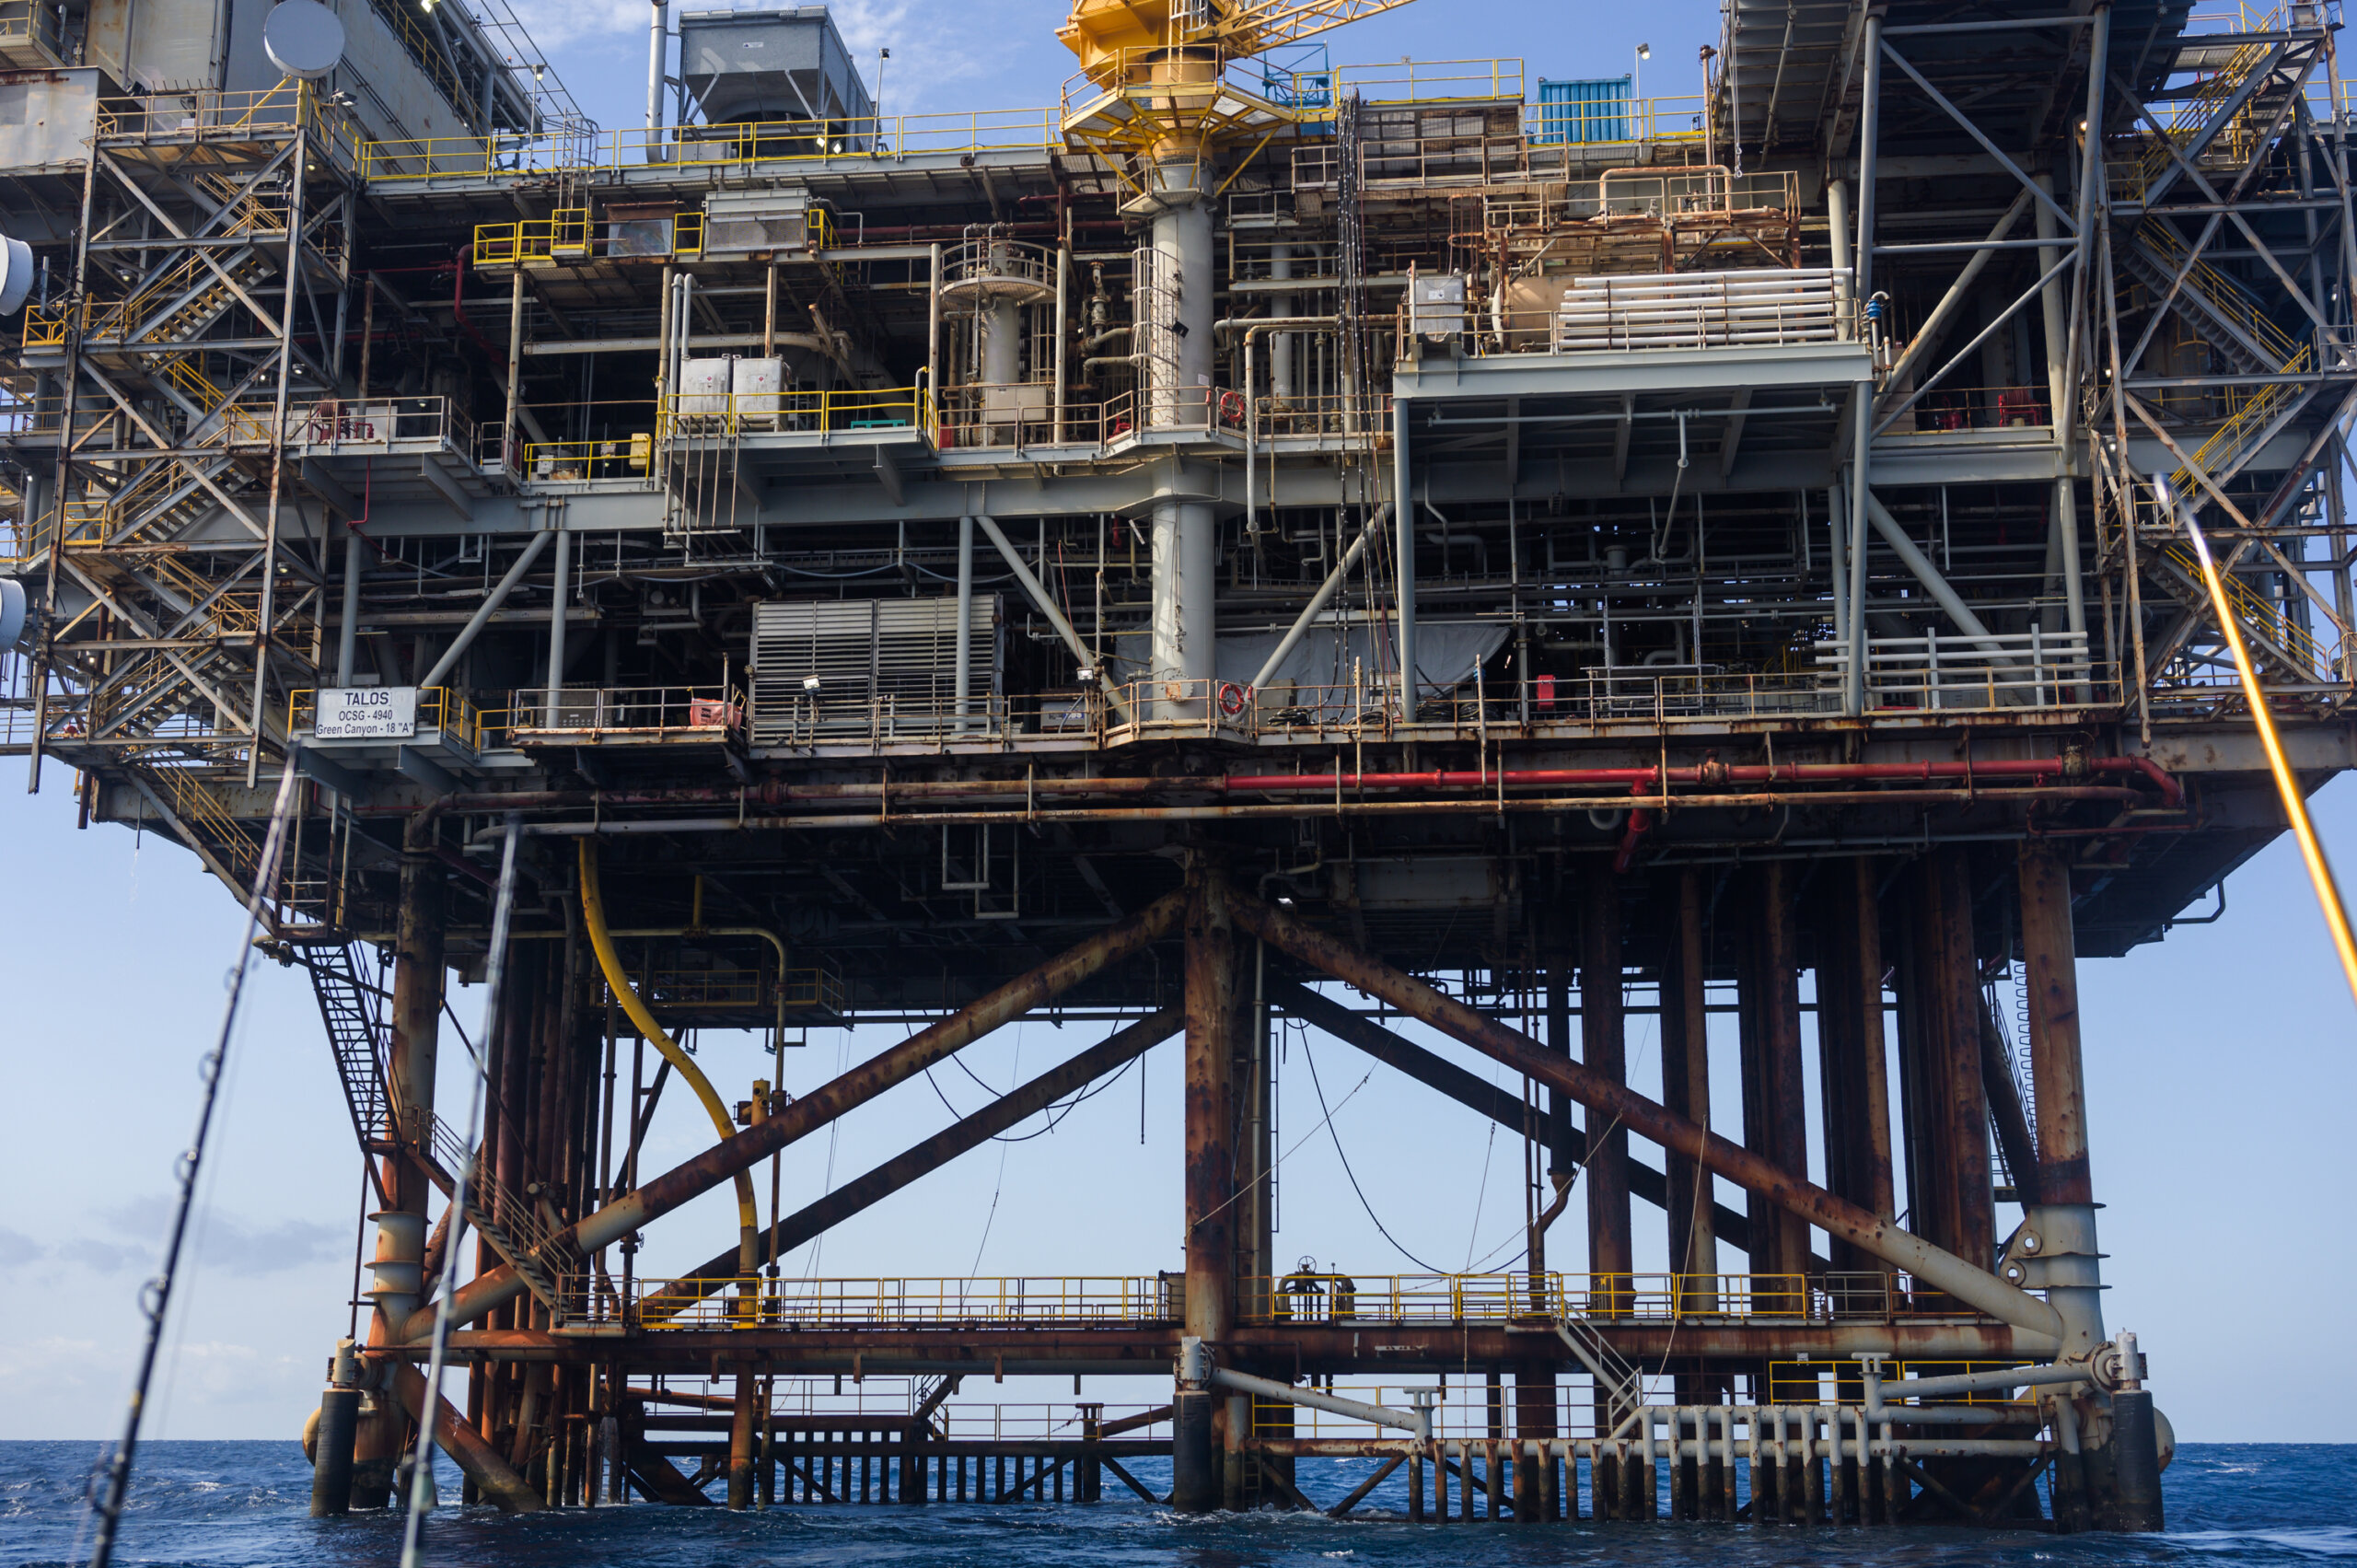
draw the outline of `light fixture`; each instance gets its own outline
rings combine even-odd
[[[1076,679],[1083,683],[1094,680],[1097,675],[1094,668],[1085,666],[1078,668],[1076,672]]]
[[[814,674],[804,678],[803,688],[806,692],[816,693],[820,688],[820,679]]]
[[[1294,906],[1295,900],[1292,896],[1284,894],[1279,894],[1276,899],[1276,903],[1281,907],[1290,908]]]

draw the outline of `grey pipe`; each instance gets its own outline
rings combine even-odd
[[[1097,666],[1085,644],[993,518],[987,515],[976,514],[973,519],[984,530],[1036,607],[1048,618],[1055,631],[1084,667],[1093,668],[1097,681],[1124,723],[1130,721],[1130,707],[1103,668]]]
[[[1902,529],[1881,502],[1869,492],[1864,494],[1864,505],[1876,530],[1907,567],[1968,638],[1980,645],[1992,659],[2010,667],[2015,663],[1980,619],[1975,615]],[[1856,673],[1863,679],[1863,668]]]
[[[1432,1442],[1431,1418],[1425,1411],[1406,1411],[1341,1398],[1220,1367],[1211,1368],[1206,1381],[1240,1393],[1252,1394],[1376,1424],[1412,1432],[1421,1445]]]
[[[963,731],[970,710],[974,517],[963,515],[959,519],[958,570],[958,603],[955,649],[954,694],[958,730]]]
[[[356,528],[348,528],[342,604],[342,617],[338,639],[337,685],[338,689],[349,689],[354,676],[356,655],[356,639],[366,540]]]
[[[552,730],[559,726],[559,709],[566,654],[567,623],[566,602],[570,589],[571,552],[570,534],[560,528],[555,530],[556,548],[548,659],[549,663],[544,725]]]
[[[1317,618],[1331,601],[1386,521],[1392,509],[1388,505],[1379,507],[1314,595],[1250,683],[1256,691],[1265,685],[1301,641]]]
[[[1414,511],[1411,496],[1411,470],[1409,443],[1408,401],[1395,395],[1393,424],[1395,470],[1394,517],[1397,526],[1395,648],[1399,672],[1399,709],[1401,723],[1414,723],[1416,716]]]
[[[435,664],[415,683],[420,691],[429,690],[442,683],[479,633],[540,555],[552,536],[548,530],[534,534],[516,563],[495,586]]]

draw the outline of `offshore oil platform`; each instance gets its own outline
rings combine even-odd
[[[1325,33],[1405,0],[1074,0],[1063,100],[1033,111],[883,115],[822,6],[668,15],[656,0],[645,126],[589,124],[498,0],[0,0],[0,225],[6,245],[6,747],[32,774],[75,770],[78,817],[168,836],[262,914],[266,949],[312,977],[377,1211],[363,1326],[338,1348],[311,1435],[320,1511],[383,1505],[420,1424],[500,1507],[1100,1498],[1107,1477],[1176,1508],[1352,1507],[1399,1474],[1416,1519],[1655,1518],[2157,1529],[2171,1434],[2105,1300],[2074,962],[2160,939],[2286,824],[2228,647],[2239,636],[2306,788],[2352,764],[2346,426],[2357,402],[2349,124],[2328,3],[2195,14],[2189,0],[1730,0],[1694,99],[1644,99],[1632,76],[1527,81],[1519,60],[1339,66]],[[1184,1255],[1136,1279],[804,1279],[776,1260],[1167,1041],[1184,1063]],[[1528,1248],[1511,1272],[1388,1278],[1286,1269],[1270,1202],[1277,1028],[1341,1040],[1523,1141]],[[1106,1040],[822,1195],[778,1191],[778,1154],[1017,1017],[1105,1026]],[[961,1421],[965,1380],[1167,1376],[1155,1404]],[[435,1093],[451,982],[497,974],[480,1138]],[[641,1271],[640,1237],[695,1196],[724,1190],[739,1220],[691,1274]],[[799,1098],[776,1087],[799,1032],[887,1022],[911,1032]],[[676,1169],[642,1167],[641,1140],[667,1084],[710,1115],[712,1145]],[[1655,1015],[1662,1098],[1629,1086],[1630,1020]],[[1416,1042],[1403,1020],[1501,1065],[1516,1094]],[[737,1068],[680,1049],[685,1030],[751,1031]],[[437,1318],[464,1400],[426,1393]],[[1713,1075],[1740,1074],[1740,1124],[1713,1124]],[[1638,1225],[1665,1225],[1668,1273],[1637,1272]],[[2209,597],[2188,523],[2216,542],[2222,591]],[[1548,1231],[1576,1203],[1586,1256]],[[1131,1464],[1169,1456],[1167,1500]]]

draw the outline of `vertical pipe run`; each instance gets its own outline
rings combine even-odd
[[[1688,867],[1678,877],[1678,920],[1661,1003],[1664,1104],[1705,1128],[1711,1125],[1702,889],[1701,870]],[[1698,1167],[1672,1156],[1666,1159],[1670,1271],[1679,1282],[1678,1311],[1707,1313],[1717,1311],[1717,1247],[1712,1179]]]
[[[560,707],[566,656],[567,604],[571,590],[571,534],[563,526],[561,513],[555,525],[555,550],[544,724],[551,731],[560,727]]]
[[[521,389],[522,334],[524,312],[524,273],[520,261],[511,277],[511,303],[505,412],[503,423],[502,459],[505,471],[513,479],[523,477],[515,441]]]
[[[645,120],[647,163],[664,161],[659,155],[664,125],[663,99],[668,24],[668,0],[652,0]]]
[[[1864,714],[1865,702],[1867,509],[1875,387],[1871,378],[1855,387],[1852,403],[1852,462],[1849,477],[1851,509],[1849,655],[1845,671],[1844,713],[1851,717]],[[1883,16],[1871,11],[1864,22],[1862,100],[1858,134],[1859,169],[1855,250],[1855,293],[1862,311],[1873,300],[1873,290]]]
[[[352,684],[356,658],[356,642],[366,542],[356,528],[347,527],[335,683],[339,689],[348,689]]]
[[[964,732],[970,710],[971,658],[971,625],[973,574],[974,517],[969,514],[958,518],[958,600],[955,639],[954,698],[958,730]]]
[[[1837,336],[1843,341],[1855,340],[1857,325],[1854,316],[1853,279],[1848,187],[1845,181],[1835,180],[1827,182],[1827,197],[1830,265],[1834,272]]]
[[[1233,1068],[1236,975],[1233,933],[1225,894],[1225,867],[1200,853],[1188,869],[1184,971],[1185,1293],[1183,1323],[1186,1335],[1213,1345],[1226,1339],[1232,1319],[1236,1232]],[[1173,1506],[1182,1511],[1205,1511],[1218,1505],[1223,1488],[1214,1428],[1214,1399],[1209,1392],[1182,1386],[1176,1395]]]
[[[1404,723],[1415,723],[1417,710],[1415,614],[1415,509],[1411,494],[1411,471],[1409,439],[1409,403],[1395,394],[1393,413],[1395,560],[1397,580],[1395,648],[1399,667],[1400,719]]]

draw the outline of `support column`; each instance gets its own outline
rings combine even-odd
[[[1973,947],[1969,861],[1960,845],[1932,850],[1910,876],[1910,940],[1902,962],[1902,1049],[1912,1227],[1933,1243],[1985,1269],[1993,1261],[1993,1192],[1990,1176],[1988,1101],[1980,1068],[1980,999]]]
[[[404,1151],[385,1160],[386,1209],[376,1215],[378,1230],[369,1294],[377,1304],[367,1335],[372,1345],[396,1341],[423,1297],[424,1244],[431,1184],[423,1166],[405,1151],[430,1146],[444,979],[443,903],[445,873],[434,854],[435,823],[413,815],[406,825],[400,877],[388,1093],[395,1139]],[[398,1404],[379,1392],[355,1439],[352,1500],[356,1508],[381,1508],[388,1502],[396,1468],[405,1449],[406,1422]]]
[[[1198,851],[1189,866],[1184,972],[1185,1063],[1184,1116],[1186,1232],[1184,1333],[1213,1350],[1229,1338],[1233,1318],[1236,1242],[1233,1082],[1235,958],[1223,864]],[[1176,1394],[1173,1506],[1182,1511],[1208,1511],[1221,1503],[1225,1402],[1204,1389],[1181,1387]]]
[[[1582,1058],[1589,1068],[1619,1085],[1627,1082],[1622,978],[1622,920],[1620,881],[1611,872],[1599,869],[1587,876],[1583,888],[1581,989]],[[1625,1127],[1590,1116],[1585,1182],[1588,1204],[1589,1260],[1597,1307],[1616,1318],[1631,1311],[1631,1280],[1633,1265],[1629,1176],[1629,1135]]]
[[[1888,1103],[1887,1055],[1882,1003],[1883,969],[1877,871],[1872,858],[1857,857],[1833,865],[1825,897],[1825,942],[1817,971],[1817,995],[1828,1184],[1834,1191],[1887,1220],[1896,1216]],[[1848,1241],[1835,1240],[1830,1249],[1835,1269],[1847,1272],[1887,1270],[1876,1260]]]
[[[1711,1125],[1705,989],[1706,965],[1702,878],[1700,870],[1689,868],[1679,873],[1677,908],[1660,988],[1664,1105],[1706,1129]],[[1666,1157],[1668,1253],[1671,1273],[1677,1277],[1680,1313],[1713,1313],[1719,1308],[1718,1267],[1712,1179],[1694,1163],[1671,1156]],[[1679,1403],[1700,1403],[1698,1388],[1680,1387]]]
[[[1415,545],[1416,508],[1411,490],[1408,400],[1395,396],[1393,412],[1395,560],[1396,582],[1396,652],[1399,663],[1399,711],[1402,723],[1414,723],[1417,715],[1416,670]]]
[[[1745,1143],[1789,1174],[1805,1179],[1808,1168],[1798,987],[1797,945],[1790,863],[1773,860],[1759,867],[1752,877],[1753,927],[1740,987],[1745,1035]],[[1806,1273],[1810,1250],[1806,1222],[1754,1192],[1748,1203],[1752,1239],[1750,1272],[1786,1277],[1763,1288],[1779,1294],[1796,1291],[1790,1277]],[[1756,1299],[1755,1310],[1797,1311],[1805,1300]]]

